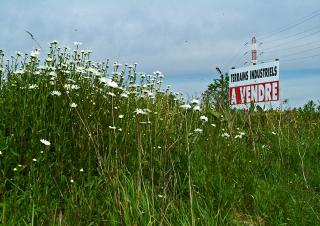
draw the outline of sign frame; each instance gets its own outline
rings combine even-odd
[[[274,61],[258,64],[237,68],[232,68],[229,72],[229,105],[231,108],[242,109],[246,109],[250,108],[252,101],[256,107],[258,105],[264,109],[275,109],[280,107],[280,82],[279,63],[279,59]]]

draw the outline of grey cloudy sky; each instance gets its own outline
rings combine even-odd
[[[320,56],[310,57],[309,56],[320,54],[320,33],[320,15],[314,17],[285,31],[276,34],[272,33],[291,24],[295,24],[320,9],[320,0],[271,0],[267,1],[249,0],[236,1],[232,0],[217,1],[211,0],[184,1],[170,0],[155,1],[149,0],[108,1],[96,0],[87,1],[81,0],[71,0],[65,1],[59,0],[0,0],[0,23],[1,27],[0,46],[9,56],[17,50],[27,52],[36,46],[24,30],[30,30],[43,47],[47,47],[48,42],[55,39],[62,44],[72,45],[73,41],[80,41],[84,43],[83,48],[93,50],[95,60],[105,60],[106,58],[123,63],[139,62],[139,70],[151,73],[156,70],[162,71],[167,76],[167,83],[171,83],[175,90],[179,90],[191,96],[200,94],[217,75],[214,67],[219,66],[225,73],[232,66],[242,66],[249,58],[249,54],[245,54],[250,48],[243,45],[254,35],[258,37],[258,42],[264,42],[259,47],[259,53],[263,52],[259,59],[264,60],[280,58],[281,93],[283,98],[289,98],[290,106],[298,106],[304,104],[307,100],[312,99],[316,101],[320,99],[320,90],[318,86],[320,82]],[[298,60],[293,60],[300,57],[308,57]]]

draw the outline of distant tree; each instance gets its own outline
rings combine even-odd
[[[213,106],[217,111],[221,111],[225,110],[229,108],[229,78],[227,72],[224,76],[223,73],[220,73],[220,78],[216,79],[214,79],[212,83],[208,85],[208,87],[206,91],[202,94],[202,100],[205,106]]]
[[[317,107],[316,103],[312,100],[311,100],[307,102],[308,103],[304,105],[302,110],[306,112],[315,112],[317,111]]]

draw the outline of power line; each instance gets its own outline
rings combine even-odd
[[[285,41],[280,43],[280,44],[275,45],[271,45],[271,47],[263,49],[263,53],[268,55],[273,52],[278,52],[286,50],[297,49],[297,48],[307,46],[311,44],[319,43],[319,40],[309,42],[298,45],[292,46],[290,46],[293,43],[295,43],[300,40],[304,40],[313,36],[319,33],[320,33],[320,29],[316,29],[320,27],[319,26],[315,26],[310,29],[306,29],[297,33],[288,35],[282,38],[281,37],[281,40],[290,39],[294,37],[299,36],[302,34],[306,34],[304,35],[302,36],[289,41]],[[300,55],[304,53],[316,50],[320,48],[319,46],[308,49],[303,49],[303,50],[292,53],[286,54],[279,54],[274,58],[287,58],[287,57]],[[306,59],[320,55],[318,54],[313,54],[315,55],[300,56],[300,57],[285,59],[285,61],[291,60]],[[319,14],[316,10],[317,13],[305,18],[299,22],[294,25],[296,25],[301,24],[315,17],[316,16],[320,15],[320,11]],[[280,40],[279,37],[278,39],[268,42],[269,43],[273,43],[279,40]],[[296,27],[292,25],[286,28],[291,28]],[[282,47],[284,46],[288,46],[290,47],[284,48]],[[288,29],[282,29],[282,31],[283,31]],[[270,51],[265,51],[267,50],[272,50]],[[308,32],[307,34],[304,33]]]
[[[312,19],[320,15],[320,9],[317,10],[306,16],[301,18],[300,20],[295,23],[287,25],[281,28],[266,35],[258,37],[260,38],[258,39],[264,40],[268,39],[273,36],[283,32],[291,29]]]
[[[289,24],[281,28],[266,35],[262,36],[259,37],[259,40],[263,40],[264,41],[270,39],[267,44],[271,43],[275,43],[277,45],[272,45],[266,49],[262,49],[261,53],[266,53],[263,51],[273,49],[279,48],[278,49],[274,51],[270,51],[270,52],[274,52],[281,51],[281,47],[285,46],[289,46],[290,47],[285,49],[292,49],[296,47],[300,47],[309,45],[310,44],[320,42],[318,41],[310,42],[302,44],[303,45],[290,46],[290,44],[295,42],[299,40],[304,40],[315,35],[316,34],[320,33],[320,30],[318,26],[315,26],[309,29],[305,29],[296,33],[292,34],[286,36],[281,38],[277,38],[274,40],[272,40],[271,38],[276,36],[284,32],[294,28],[314,18],[315,18],[320,15],[320,9],[317,10],[303,17],[299,20],[294,23]],[[248,43],[247,41],[237,52],[233,57],[228,63],[227,69],[228,67],[236,61],[237,64],[239,61],[239,55],[243,49]],[[320,48],[320,47],[315,47],[317,48],[308,49],[293,53],[285,55],[284,56],[284,57],[291,56],[295,55],[314,50]],[[281,41],[287,39],[291,39],[302,34],[306,34],[302,36],[289,41],[284,42],[280,42],[280,44],[277,44],[278,41]],[[244,56],[242,55],[241,54],[240,59]],[[267,54],[269,54],[268,51]]]
[[[287,45],[293,42],[295,42],[302,39],[313,36],[318,33],[320,33],[320,30],[319,30],[317,31],[316,31],[310,34],[308,34],[304,36],[294,39],[290,41],[283,42],[279,44],[271,46],[273,47],[271,48],[274,48]]]
[[[294,53],[283,55],[279,55],[276,57],[284,57],[298,55],[302,53],[303,53],[316,50],[319,49],[320,49],[320,46],[314,48],[303,50],[304,51],[299,51]]]
[[[294,58],[291,58],[282,60],[282,61],[287,62],[298,60],[311,58],[320,56],[320,53],[317,54],[306,56]]]
[[[267,44],[276,42],[280,40],[289,39],[296,36],[306,33],[316,30],[319,30],[320,28],[320,26],[318,25],[314,27],[313,27],[310,29],[304,30],[297,33],[293,34],[283,37],[270,41],[267,42]]]
[[[267,50],[272,50],[267,52],[272,52],[279,51],[288,50],[298,48],[304,46],[305,46],[316,43],[320,43],[320,40],[315,40],[317,41],[314,41],[298,45],[292,46],[285,48],[276,48],[274,47],[263,49],[264,51]]]
[[[224,67],[224,71],[229,69],[232,64],[234,63],[235,59],[236,59],[240,56],[238,55],[241,54],[243,48],[244,48],[250,43],[246,42],[242,44],[242,45],[238,50],[235,55],[234,54],[232,58],[229,58],[231,59],[227,61],[226,67]]]
[[[316,54],[311,55],[299,56],[301,57],[288,58],[282,59],[284,58],[279,58],[281,62],[288,62],[297,60],[302,59],[306,59],[320,56],[320,53],[316,53]],[[267,59],[260,60],[263,61],[265,62],[274,60],[274,58],[271,58]]]

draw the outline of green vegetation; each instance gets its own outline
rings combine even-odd
[[[163,75],[158,71],[151,75],[137,72],[137,65],[122,65],[115,63],[111,69],[108,63],[97,63],[90,60],[90,51],[81,51],[77,42],[76,50],[71,52],[67,48],[58,48],[57,41],[52,41],[47,60],[40,66],[37,50],[28,55],[17,53],[5,66],[0,52],[1,87],[0,94],[0,221],[3,225],[247,225],[277,225],[281,224],[298,225],[320,225],[320,114],[313,102],[303,109],[287,111],[238,111],[228,110],[218,113],[208,105],[201,106],[196,99],[186,104],[180,94],[173,94],[169,88],[161,89]]]

